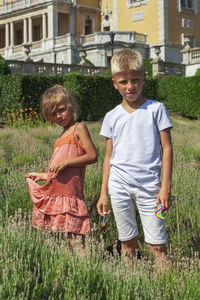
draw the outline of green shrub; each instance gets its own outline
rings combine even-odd
[[[152,78],[152,64],[151,63],[152,59],[144,59],[143,62],[144,64],[144,68],[147,75],[147,78]]]
[[[6,75],[11,74],[11,71],[6,60],[0,55],[0,75]]]
[[[69,74],[64,77],[64,86],[68,89],[74,94],[77,99],[79,105],[80,117],[83,120],[93,121],[102,118],[105,114],[105,113],[111,109],[121,101],[121,97],[118,92],[114,88],[111,80],[111,76],[94,76],[90,75],[84,76],[80,74]]]
[[[0,100],[0,116],[6,108],[10,110],[13,109],[18,112],[20,109],[29,108],[31,107],[34,110],[39,111],[39,106],[40,98],[43,93],[47,88],[52,86],[56,84],[63,84],[63,77],[54,75],[49,76],[41,75],[30,75],[17,74],[13,75],[0,76],[0,89],[1,93]]]
[[[158,100],[162,101],[167,106],[168,110],[181,114],[183,117],[194,118],[198,118],[200,115],[200,82],[198,76],[190,77],[185,77],[169,76],[167,77],[163,77],[158,80],[158,91],[157,89],[158,96]]]
[[[40,97],[47,88],[57,84],[62,84],[74,94],[78,101],[80,112],[80,119],[90,121],[98,120],[104,117],[105,113],[113,108],[121,102],[121,96],[117,90],[113,86],[110,74],[94,76],[90,75],[83,75],[79,73],[70,73],[64,76],[60,75],[23,75],[21,74],[0,76],[0,118],[6,109],[10,110],[12,115],[12,109],[16,114],[22,109],[26,109],[30,108],[39,113],[39,109]],[[195,76],[186,78],[175,76],[166,76],[161,78],[147,78],[143,90],[143,94],[146,98],[153,99],[163,102],[169,110],[180,114],[185,117],[196,118],[200,117],[200,85],[199,76]]]
[[[195,76],[200,76],[200,68],[198,69],[197,70],[195,74]]]

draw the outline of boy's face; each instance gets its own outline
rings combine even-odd
[[[130,105],[133,104],[140,104],[140,101],[143,101],[142,91],[145,81],[146,77],[144,72],[139,70],[138,71],[134,70],[129,70],[121,72],[120,72],[114,75],[112,79],[115,89],[119,90],[119,91],[123,98],[123,100],[127,101]]]

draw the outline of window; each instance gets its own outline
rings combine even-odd
[[[142,5],[147,4],[148,0],[128,0],[127,3],[128,8],[134,7]]]
[[[89,15],[85,20],[85,35],[88,35],[93,33],[92,27],[93,23],[92,25],[92,19],[90,19]]]
[[[181,0],[181,8],[185,8],[192,9],[193,7],[193,3],[192,2],[194,1],[190,0]]]
[[[5,46],[5,28],[1,27],[3,28],[0,28],[0,48],[4,48]]]
[[[41,40],[41,29],[39,25],[35,26],[33,26],[33,41],[37,41]]]

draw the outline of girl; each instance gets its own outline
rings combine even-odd
[[[72,243],[72,237],[79,235],[83,238],[86,233],[90,233],[90,223],[86,206],[83,200],[83,189],[85,169],[86,165],[97,162],[97,153],[86,126],[83,122],[80,123],[76,122],[77,117],[76,110],[76,104],[75,100],[63,86],[57,85],[47,90],[42,96],[41,107],[44,118],[51,123],[55,123],[64,128],[61,134],[54,146],[54,152],[48,167],[48,173],[39,173],[33,172],[26,175],[28,185],[31,198],[34,204],[33,211],[32,226],[41,230],[48,230],[52,232],[68,232],[68,237]],[[37,184],[38,181],[47,181],[43,186]]]

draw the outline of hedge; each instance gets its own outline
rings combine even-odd
[[[165,104],[169,111],[175,112],[185,117],[196,119],[200,117],[200,80],[198,76],[188,77],[167,76],[169,77],[163,77],[158,80],[157,99]]]
[[[16,110],[27,108],[31,108],[38,111],[39,101],[40,103],[40,98],[43,93],[47,88],[56,84],[63,84],[63,77],[54,75],[50,76],[38,75],[27,75],[18,74],[14,75],[10,75],[0,76],[0,115],[6,109],[12,109]]]
[[[93,121],[103,118],[106,112],[113,108],[119,103],[121,102],[121,97],[118,91],[114,89],[111,79],[111,76],[94,76],[90,75],[84,76],[78,73],[71,73],[64,76],[60,75],[23,75],[19,74],[15,75],[8,75],[0,76],[0,117],[5,108],[17,110],[31,107],[33,110],[38,110],[40,99],[41,96],[46,89],[56,84],[62,84],[76,96],[79,105],[80,113],[80,119],[84,120]],[[166,76],[161,78],[147,79],[143,91],[144,96],[151,99],[157,99],[165,104],[169,111],[180,113],[182,116],[192,118],[200,118],[200,83],[199,76],[189,77]]]

